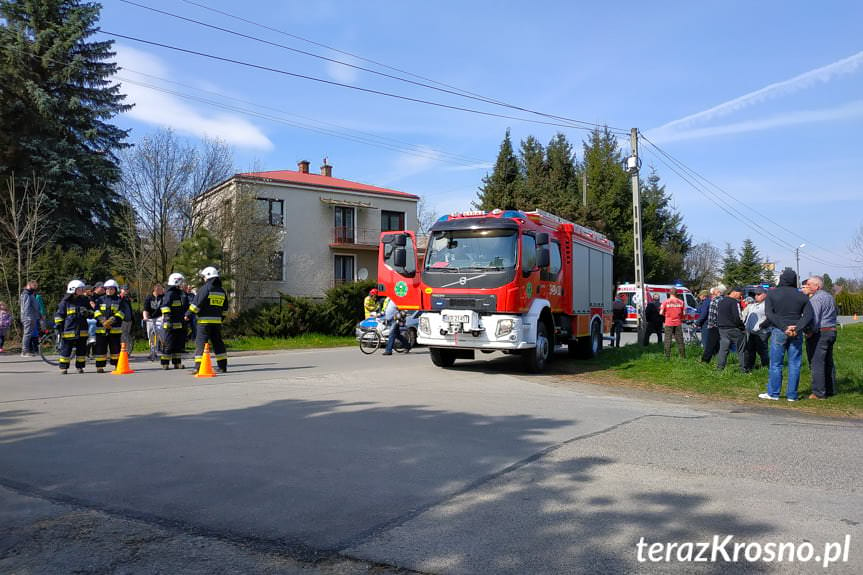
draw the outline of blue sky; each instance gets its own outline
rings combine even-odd
[[[710,183],[688,176],[694,187],[664,164],[655,150],[642,148],[643,165],[656,167],[695,240],[738,247],[747,236],[779,266],[794,265],[794,248],[802,243],[800,272],[860,277],[863,267],[852,265],[849,242],[863,221],[863,186],[859,175],[863,126],[863,2],[600,2],[383,2],[175,0],[143,0],[142,4],[300,50],[423,82],[405,71],[469,92],[540,112],[627,129],[637,127],[659,147]],[[474,114],[410,102],[204,58],[120,38],[116,45],[125,91],[137,107],[117,120],[138,139],[165,125],[186,136],[219,136],[235,146],[238,169],[296,169],[297,160],[310,159],[314,170],[326,155],[337,177],[419,194],[439,213],[468,209],[482,178],[493,163],[507,126],[516,144],[529,134],[546,143],[561,130],[575,146],[580,160],[584,130]],[[104,1],[102,30],[359,87],[521,118],[542,119],[529,114],[423,88],[179,20],[116,0]],[[245,22],[205,9],[201,4],[243,18]],[[734,207],[730,216],[708,197]],[[362,59],[403,70],[397,72]]]

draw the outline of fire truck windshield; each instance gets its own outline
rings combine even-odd
[[[514,268],[517,260],[517,231],[513,229],[466,229],[456,230],[434,231],[429,243],[425,267],[426,271],[454,272],[477,271],[500,271]]]

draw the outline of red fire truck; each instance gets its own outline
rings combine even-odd
[[[613,243],[601,234],[543,211],[530,212],[493,210],[464,212],[441,217],[431,228],[423,262],[418,260],[415,234],[408,231],[382,232],[379,248],[378,291],[393,299],[400,309],[423,310],[419,320],[418,343],[429,346],[433,364],[449,368],[458,359],[473,359],[475,351],[521,353],[526,368],[533,372],[543,371],[557,344],[566,344],[573,355],[587,358],[599,353],[611,320]]]

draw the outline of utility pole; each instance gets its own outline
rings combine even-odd
[[[801,286],[799,270],[799,252],[801,248],[805,247],[805,243],[804,243],[795,248],[796,264],[796,269],[795,267],[797,278],[797,285],[798,289]]]
[[[627,161],[627,168],[631,176],[632,188],[634,248],[634,260],[636,293],[640,294],[637,306],[638,329],[639,343],[643,340],[645,325],[643,314],[646,296],[644,288],[643,267],[643,257],[639,179],[640,160],[638,156],[638,128],[631,128],[631,144],[632,154]]]

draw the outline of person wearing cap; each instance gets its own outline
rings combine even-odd
[[[364,319],[368,319],[369,318],[378,311],[378,303],[377,301],[378,291],[376,288],[372,288],[364,299],[363,304],[365,314]]]
[[[672,337],[677,344],[679,357],[685,358],[685,347],[683,336],[682,326],[686,305],[678,296],[678,289],[672,288],[669,292],[669,296],[662,304],[660,308],[660,314],[664,319],[664,353],[666,358],[670,359]]]
[[[720,346],[717,358],[717,370],[724,370],[729,352],[733,344],[737,352],[739,360],[745,347],[745,333],[741,314],[740,301],[742,294],[742,288],[734,287],[725,298],[720,301],[717,307],[716,321],[720,337]],[[740,361],[741,369],[743,369],[742,361]]]
[[[75,352],[75,366],[78,373],[83,373],[86,362],[87,348],[87,320],[93,313],[90,307],[88,298],[84,295],[85,285],[81,280],[72,280],[67,284],[66,294],[61,301],[54,316],[54,323],[56,328],[60,333],[60,356],[58,361],[61,374],[67,374],[71,361],[71,354]]]
[[[645,316],[645,331],[643,341],[644,346],[649,345],[650,336],[656,332],[658,343],[662,344],[663,328],[663,319],[660,313],[659,308],[660,297],[659,294],[653,294],[651,301],[647,305],[644,310]]]
[[[746,343],[742,366],[744,372],[749,373],[755,368],[756,354],[760,359],[761,368],[769,367],[769,361],[768,344],[770,335],[769,324],[766,317],[765,302],[768,292],[759,286],[753,290],[753,302],[746,307],[743,313],[743,320],[746,332]]]
[[[803,292],[809,296],[809,301],[813,311],[813,319],[806,331],[806,351],[811,373],[812,392],[809,399],[823,400],[835,394],[833,349],[837,334],[837,313],[835,301],[832,295],[823,290],[823,278],[819,276],[812,276],[803,283]]]
[[[110,352],[110,364],[116,367],[121,349],[122,322],[133,314],[128,300],[120,298],[118,294],[119,286],[115,280],[109,279],[103,285],[105,293],[98,301],[94,316],[97,321],[96,338],[94,356],[98,373],[104,373]]]
[[[99,299],[105,295],[104,282],[96,282],[93,287],[92,293],[90,301],[91,308],[94,310],[98,307],[98,303]]]

